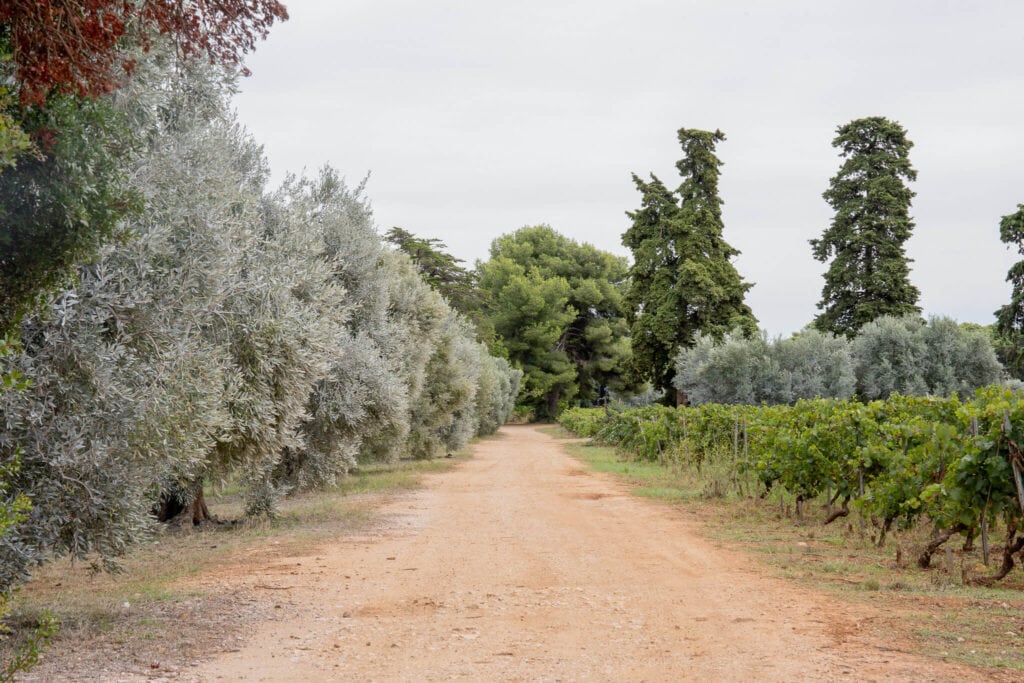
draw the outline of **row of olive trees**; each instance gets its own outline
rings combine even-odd
[[[1002,380],[1004,372],[995,355],[990,338],[984,330],[962,327],[949,318],[933,318],[926,323],[914,315],[903,317],[884,316],[864,326],[853,340],[808,328],[787,339],[771,339],[765,334],[749,338],[736,333],[719,342],[708,336],[699,336],[695,345],[680,352],[676,359],[675,386],[694,404],[790,404],[800,399],[860,397],[871,401],[895,393],[906,395],[968,395],[978,388]]]
[[[494,432],[511,411],[521,374],[475,341],[472,328],[420,277],[406,256],[386,249],[374,228],[362,186],[350,188],[329,168],[312,178],[290,178],[275,192],[266,191],[267,167],[261,150],[230,113],[233,78],[209,66],[175,67],[155,49],[116,97],[116,106],[141,144],[127,173],[141,209],[122,225],[121,239],[78,268],[76,284],[20,324],[20,350],[3,358],[3,374],[19,373],[31,386],[0,393],[1,509],[13,500],[29,500],[32,506],[0,538],[0,594],[27,577],[32,566],[61,554],[106,564],[148,533],[155,516],[197,524],[206,517],[202,483],[232,475],[243,483],[250,514],[272,513],[277,499],[294,489],[328,485],[362,459],[436,456],[461,448],[473,435]]]

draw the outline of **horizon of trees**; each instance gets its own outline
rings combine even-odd
[[[749,288],[730,262],[737,253],[724,239],[717,185],[721,162],[713,151],[726,138],[722,132],[681,129],[677,132],[685,156],[676,164],[683,182],[674,192],[653,174],[648,182],[633,174],[633,181],[642,194],[641,208],[628,214],[633,222],[622,238],[635,257],[619,283],[624,302],[614,312],[626,319],[630,356],[619,355],[609,367],[617,377],[598,391],[598,398],[640,391],[644,380],[664,392],[664,403],[685,401],[687,381],[676,381],[679,354],[700,345],[735,343],[736,334],[753,341],[757,336],[757,323],[742,297]],[[844,161],[823,196],[836,212],[831,225],[811,243],[813,256],[829,264],[818,317],[808,323],[819,330],[854,338],[867,324],[893,316],[919,315],[918,290],[909,282],[910,262],[903,247],[914,226],[909,214],[913,193],[905,184],[917,177],[907,155],[912,146],[902,126],[883,117],[867,117],[838,127],[834,143]],[[493,350],[525,371],[527,395],[519,403],[536,417],[556,417],[560,403],[592,404],[595,395],[582,392],[564,350],[565,338],[558,335],[581,306],[568,300],[556,282],[542,279],[505,290],[514,277],[540,272],[529,260],[542,258],[536,244],[514,249],[510,247],[536,228],[524,228],[495,240],[490,261],[477,263],[476,272],[461,268],[461,282],[487,283],[489,290],[478,298],[476,318],[487,332]],[[998,310],[999,321],[971,339],[985,338],[1014,378],[1022,374],[1019,292],[1020,263],[1007,276],[1015,284],[1014,303]],[[1020,210],[1002,220],[1001,237],[1024,253]],[[507,253],[525,253],[528,268],[508,273]],[[408,249],[441,244],[400,231]],[[571,242],[544,225],[549,240]],[[807,344],[812,335],[806,330],[792,335]]]

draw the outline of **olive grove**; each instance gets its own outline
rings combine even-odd
[[[827,398],[875,400],[898,394],[909,396],[936,395],[971,395],[976,389],[1005,379],[1003,368],[997,359],[989,337],[983,330],[959,325],[949,318],[935,317],[926,322],[914,315],[901,317],[884,316],[864,326],[853,339],[808,327],[790,338],[769,339],[766,333],[752,338],[736,332],[720,342],[709,336],[699,336],[694,346],[680,351],[676,358],[676,385],[696,405],[712,403],[758,405],[792,404],[801,399]]]
[[[153,48],[137,65],[131,79],[105,103],[124,120],[136,147],[123,174],[140,208],[118,224],[118,238],[75,267],[75,285],[51,295],[47,304],[24,317],[2,360],[4,377],[18,377],[24,388],[0,393],[0,510],[6,510],[0,544],[0,594],[26,579],[33,566],[62,554],[107,565],[148,534],[157,519],[193,525],[209,517],[202,495],[204,483],[232,476],[243,485],[249,514],[273,514],[275,503],[292,490],[330,485],[359,461],[442,455],[463,447],[474,435],[494,432],[510,413],[522,374],[477,343],[473,328],[424,282],[407,256],[387,248],[375,230],[363,185],[350,187],[329,167],[312,177],[293,177],[271,192],[262,149],[235,120],[230,105],[235,76],[220,66],[173,63],[170,50]]]

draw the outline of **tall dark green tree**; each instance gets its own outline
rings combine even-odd
[[[910,283],[910,260],[905,253],[904,244],[911,235],[914,225],[909,213],[914,192],[906,185],[918,175],[909,160],[909,152],[913,145],[902,126],[883,117],[869,117],[855,120],[838,128],[832,146],[838,148],[844,161],[822,196],[835,211],[833,220],[820,239],[810,240],[814,257],[821,262],[830,262],[818,308],[823,309],[813,323],[819,330],[852,336],[864,325],[883,315],[899,316],[921,312],[917,304],[920,291]]]
[[[683,180],[674,194],[654,175],[648,183],[634,174],[633,179],[642,196],[641,209],[627,214],[634,223],[623,235],[623,244],[632,250],[634,263],[629,272],[631,284],[626,298],[635,368],[641,376],[679,401],[672,384],[675,373],[675,357],[680,349],[691,347],[698,332],[719,338],[737,328],[750,335],[757,332],[757,321],[743,298],[752,285],[743,281],[732,262],[739,252],[725,241],[718,182],[722,163],[715,153],[716,143],[726,140],[724,133],[683,128],[677,132],[684,155],[676,166]]]
[[[547,225],[523,228],[492,242],[490,261],[481,265],[481,285],[492,321],[513,363],[525,371],[523,399],[541,416],[555,417],[560,403],[568,399],[591,404],[611,390],[625,392],[635,388],[623,376],[629,364],[628,326],[624,317],[624,293],[627,270],[625,259],[562,236]]]
[[[1012,285],[1011,301],[996,311],[997,321],[997,333],[996,348],[1005,367],[1013,376],[1019,378],[1024,377],[1024,259],[1014,264],[1009,270],[1006,278]],[[1000,224],[1000,239],[1008,245],[1014,246],[1024,256],[1024,204],[1019,204],[1016,212],[1002,218]]]

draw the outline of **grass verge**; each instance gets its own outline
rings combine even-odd
[[[876,605],[882,615],[873,628],[886,635],[893,634],[908,642],[913,651],[938,659],[988,668],[995,677],[1020,681],[1024,667],[1024,574],[1019,568],[994,588],[963,585],[963,570],[982,575],[980,550],[964,551],[959,544],[948,554],[937,554],[930,570],[917,568],[916,559],[927,540],[926,528],[892,534],[883,547],[877,548],[856,512],[825,527],[825,511],[815,506],[805,512],[803,519],[796,519],[793,499],[773,494],[766,498],[737,494],[737,490],[751,491],[747,482],[730,480],[728,475],[708,467],[702,472],[628,460],[611,448],[579,440],[559,426],[545,430],[550,434],[570,441],[564,444],[567,451],[599,472],[610,473],[633,487],[633,494],[675,505],[682,513],[701,522],[707,536],[725,546],[754,554],[779,575],[849,600]],[[990,565],[993,570],[1002,557],[993,555]]]

